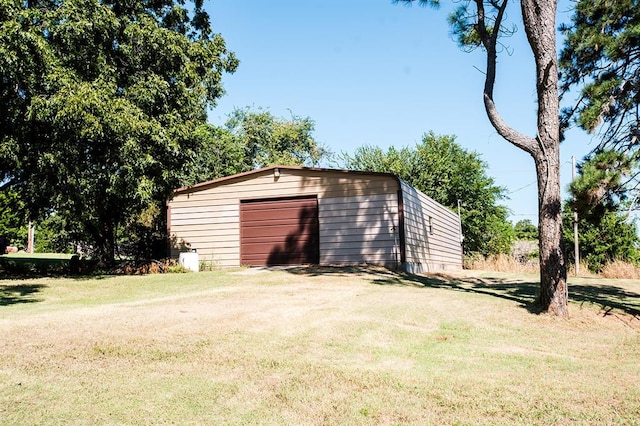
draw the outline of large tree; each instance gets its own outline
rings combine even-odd
[[[476,253],[486,255],[510,252],[513,236],[513,230],[507,219],[508,212],[505,207],[498,204],[500,200],[506,198],[504,188],[496,186],[494,180],[486,174],[487,166],[477,153],[468,151],[458,144],[453,136],[438,136],[431,132],[423,135],[422,142],[413,148],[405,147],[398,149],[391,147],[386,152],[378,147],[364,146],[357,149],[354,154],[343,154],[340,166],[349,169],[393,173],[442,204],[461,214],[464,239],[463,246],[465,255]]]
[[[577,2],[570,22],[561,27],[565,37],[560,59],[562,93],[574,96],[573,89],[579,89],[577,99],[572,106],[563,110],[563,125],[570,126],[575,124],[598,137],[598,145],[582,165],[580,176],[570,187],[572,198],[567,206],[578,210],[580,248],[583,258],[592,270],[599,270],[607,261],[617,258],[629,261],[638,260],[638,240],[635,223],[629,221],[627,210],[633,206],[633,202],[627,206],[626,196],[638,190],[637,169],[640,141],[640,6],[638,0],[584,0]]]
[[[510,143],[530,154],[535,164],[538,187],[538,207],[540,266],[540,287],[538,302],[543,310],[558,316],[568,316],[568,295],[566,265],[562,241],[562,217],[559,150],[560,136],[558,77],[558,63],[556,47],[556,22],[557,0],[521,0],[522,23],[534,58],[536,74],[537,108],[537,134],[533,136],[526,135],[509,126],[502,118],[494,101],[494,89],[497,73],[497,59],[500,46],[500,36],[511,32],[512,28],[506,26],[508,0],[464,0],[456,4],[456,10],[451,16],[450,21],[461,45],[466,48],[481,47],[486,53],[486,74],[483,92],[484,105],[489,120],[498,133]],[[417,1],[424,5],[439,5],[439,0],[395,0],[407,3]]]
[[[640,2],[636,0],[582,0],[576,3],[574,13],[570,23],[561,27],[566,36],[560,62],[562,85],[564,92],[579,86],[580,94],[575,105],[564,111],[567,125],[574,122],[589,132],[600,132],[600,149],[613,148],[622,151],[636,151],[640,142]]]
[[[238,62],[219,35],[213,34],[208,15],[202,10],[202,0],[195,0],[189,12],[183,0],[150,0],[136,1],[106,0],[22,1],[0,0],[0,49],[0,107],[2,111],[0,173],[4,187],[14,188],[28,205],[32,216],[53,209],[75,233],[81,234],[98,257],[107,262],[113,262],[117,231],[147,210],[151,204],[161,203],[172,188],[177,186],[185,165],[200,148],[196,130],[206,120],[207,110],[222,93],[221,75],[236,70]]]

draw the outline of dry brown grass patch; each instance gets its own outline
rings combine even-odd
[[[504,254],[499,254],[497,255],[491,255],[487,257],[481,256],[476,256],[465,259],[465,269],[480,270],[486,270],[499,272],[522,273],[534,273],[539,271],[539,268],[537,260],[529,259],[522,261],[510,255]]]
[[[605,278],[622,279],[640,279],[640,268],[637,266],[631,263],[619,260],[615,260],[605,264],[600,273],[601,276]]]

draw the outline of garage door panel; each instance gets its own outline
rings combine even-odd
[[[296,225],[312,223],[317,219],[313,216],[313,212],[309,212],[305,211],[304,213],[297,212],[295,215],[278,215],[277,212],[273,212],[249,219],[245,216],[241,216],[240,219],[245,226],[246,227],[271,226],[284,225]]]
[[[297,252],[290,252],[284,253],[276,252],[268,254],[268,262],[264,263],[265,255],[263,254],[259,254],[243,256],[243,265],[257,266],[270,265],[291,265],[308,264],[308,254],[302,251]]]
[[[305,251],[309,249],[311,245],[316,244],[317,240],[312,235],[300,237],[300,240],[292,241],[283,241],[283,244],[277,244],[275,245],[271,242],[264,242],[264,240],[256,239],[252,241],[248,241],[243,246],[243,255],[247,255],[261,253],[267,255],[272,252],[283,252],[285,247],[289,247],[288,252],[292,252]]]
[[[293,207],[284,209],[259,210],[248,212],[242,212],[241,217],[242,220],[247,223],[254,222],[260,222],[264,224],[266,221],[275,220],[286,220],[290,222],[294,222],[299,220],[310,219],[317,217],[317,207],[313,206],[300,206],[297,208]]]
[[[242,207],[243,212],[261,211],[277,209],[285,209],[299,208],[303,206],[313,207],[317,206],[317,198],[295,198],[293,199],[260,200],[245,200]]]
[[[241,263],[248,265],[267,265],[313,263],[319,263],[319,240],[318,205],[316,197],[295,198],[245,201],[241,203]]]
[[[317,228],[308,227],[301,230],[297,227],[289,226],[270,226],[268,227],[253,227],[249,229],[245,228],[243,234],[243,239],[248,242],[255,242],[264,241],[266,238],[274,242],[285,242],[287,238],[282,238],[282,236],[297,236],[298,238],[307,237],[317,234]]]

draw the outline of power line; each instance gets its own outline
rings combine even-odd
[[[507,193],[507,195],[509,195],[532,186],[532,185],[536,184],[537,181],[533,181],[533,182],[522,187],[516,189],[512,191]]]

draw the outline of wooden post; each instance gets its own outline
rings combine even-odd
[[[577,209],[574,208],[573,216],[574,234],[574,248],[575,270],[575,275],[578,276],[580,272],[579,248],[578,227],[578,216]],[[576,156],[572,156],[572,180],[575,180],[576,176],[575,157]]]
[[[457,201],[457,210],[459,221],[459,237],[460,247],[461,253],[460,251],[462,261],[463,269],[464,267],[464,237],[462,228],[461,209],[461,201],[459,198]]]
[[[27,252],[31,254],[34,253],[34,226],[32,222],[33,221],[29,221],[28,228],[28,239]]]

